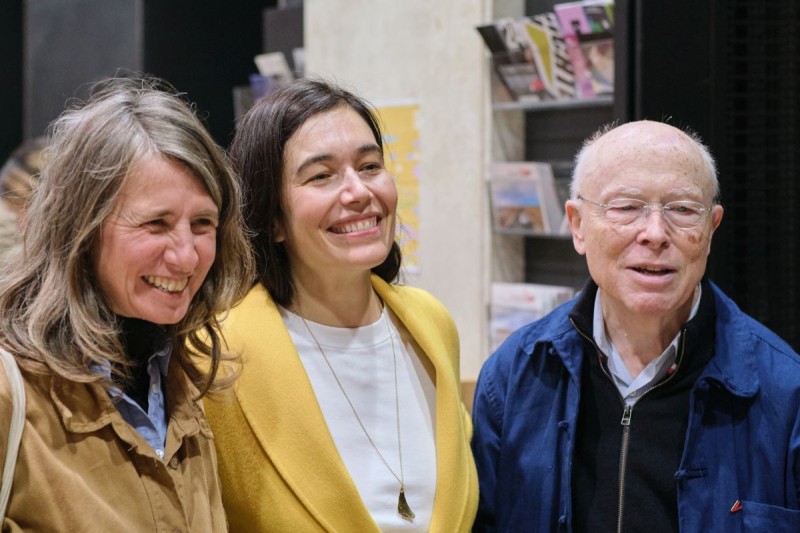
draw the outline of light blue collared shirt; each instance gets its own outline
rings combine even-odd
[[[615,384],[627,406],[632,406],[638,401],[640,397],[662,379],[675,364],[680,336],[680,331],[663,352],[653,360],[634,379],[627,368],[620,354],[606,334],[605,325],[601,304],[601,290],[597,290],[593,314],[593,338],[602,352],[608,356],[607,362],[608,370]],[[688,321],[692,319],[698,312],[702,289],[699,283]]]
[[[132,398],[126,394],[118,387],[114,385],[108,393],[124,420],[137,430],[152,447],[159,458],[163,459],[166,439],[167,423],[165,400],[162,387],[162,378],[166,377],[168,372],[168,366],[171,355],[171,344],[165,347],[148,358],[148,374],[150,379],[148,391],[148,408],[147,412]],[[110,377],[110,367],[98,368],[98,371]]]

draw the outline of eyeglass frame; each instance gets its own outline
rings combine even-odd
[[[619,226],[632,226],[648,218],[654,207],[659,206],[663,218],[672,228],[683,230],[692,230],[700,227],[707,216],[712,210],[715,204],[713,201],[710,206],[706,206],[702,203],[691,200],[675,200],[664,203],[648,203],[642,200],[631,198],[616,198],[611,201],[624,200],[642,203],[643,215],[639,215],[635,219],[628,223],[612,223]],[[670,209],[666,208],[671,204],[682,202],[699,205],[700,219],[696,225],[683,227],[674,224],[666,214]],[[604,216],[609,210],[615,207],[611,205],[595,202],[584,197],[579,194],[575,198],[604,209]]]

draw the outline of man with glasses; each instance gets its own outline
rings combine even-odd
[[[566,208],[576,251],[586,257],[591,278],[576,299],[514,333],[485,363],[478,381],[473,408],[474,428],[473,447],[480,480],[480,503],[474,531],[645,531],[649,533],[681,531],[800,531],[800,358],[784,341],[745,314],[704,276],[712,237],[723,216],[713,158],[697,136],[662,123],[645,121],[605,128],[588,139],[578,154]]]

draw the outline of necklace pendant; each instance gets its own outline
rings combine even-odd
[[[415,515],[408,504],[404,492],[404,488],[405,487],[401,486],[399,496],[397,509],[399,514],[403,519],[408,521],[413,522]]]

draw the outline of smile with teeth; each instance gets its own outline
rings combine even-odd
[[[351,223],[344,224],[337,226],[331,227],[331,232],[339,234],[351,233],[371,229],[377,226],[377,217],[372,217],[370,218]]]
[[[147,283],[164,292],[173,293],[182,292],[188,283],[188,278],[185,278],[178,280],[171,279],[158,276],[143,276],[143,278]]]

